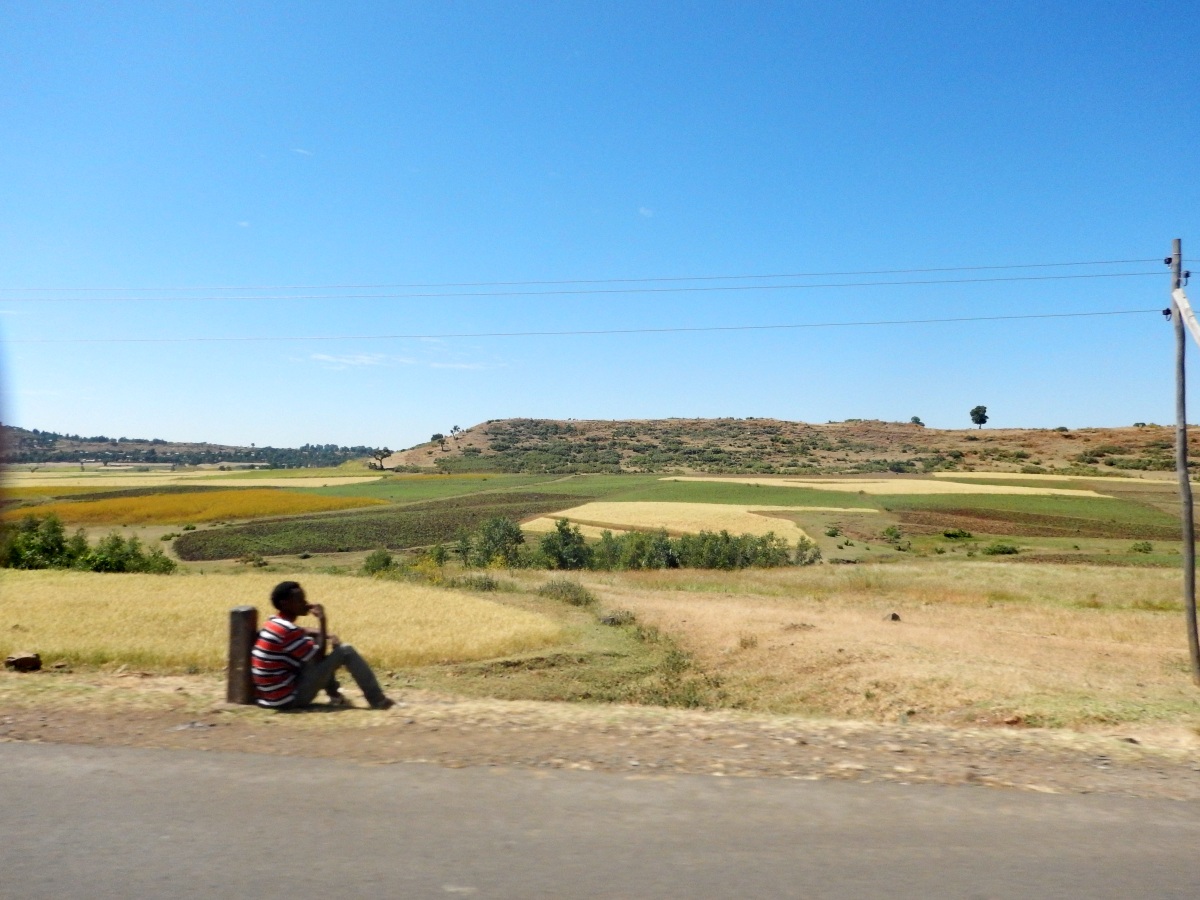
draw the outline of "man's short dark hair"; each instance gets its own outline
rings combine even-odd
[[[282,609],[281,604],[295,592],[301,590],[301,585],[295,581],[283,581],[275,586],[271,594],[271,604],[278,610]]]

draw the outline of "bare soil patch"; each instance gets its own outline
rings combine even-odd
[[[974,508],[952,508],[932,510],[897,509],[892,512],[907,529],[915,533],[932,533],[951,528],[960,528],[973,532],[1004,535],[1038,537],[1081,537],[1176,541],[1179,536],[1178,526],[1161,526],[1143,523],[1115,522],[1055,515],[1047,515],[1009,510]]]
[[[970,729],[908,724],[883,724],[640,707],[467,700],[430,692],[392,690],[401,703],[389,712],[321,707],[302,713],[280,713],[223,704],[221,683],[214,677],[149,678],[43,673],[35,675],[0,674],[0,740],[243,752],[341,759],[380,764],[422,762],[452,767],[481,766],[576,769],[654,775],[672,773],[707,774],[720,777],[780,777],[881,782],[960,784],[1056,793],[1104,792],[1195,801],[1200,799],[1200,765],[1196,763],[1197,735],[1176,729],[1085,734],[1002,726]]]

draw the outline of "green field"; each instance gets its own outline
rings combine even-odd
[[[368,497],[401,504],[476,494],[518,490],[543,485],[557,493],[561,493],[555,479],[545,476],[522,476],[500,475],[467,476],[414,475],[389,477],[372,482],[309,489],[315,493],[335,496]]]
[[[655,475],[577,475],[571,476],[479,475],[473,476],[398,476],[367,484],[311,489],[316,493],[384,499],[395,507],[361,512],[313,515],[243,524],[184,535],[174,545],[180,558],[190,561],[236,558],[246,554],[277,555],[355,551],[377,548],[404,549],[451,541],[493,515],[519,520],[575,506],[589,500],[750,504],[799,507],[794,514],[784,514],[812,534],[828,557],[884,561],[899,547],[919,553],[956,552],[965,545],[944,542],[939,532],[956,527],[991,538],[1009,537],[1026,541],[1022,551],[1050,561],[1080,561],[1084,558],[1140,566],[1173,564],[1166,552],[1179,533],[1177,521],[1168,510],[1172,501],[1170,485],[1123,483],[1120,497],[993,494],[919,494],[876,496],[861,493],[728,482],[674,481]],[[1159,541],[1154,554],[1129,554],[1126,542]],[[827,541],[821,534],[839,520],[847,525],[847,535]],[[913,545],[886,538],[884,529],[896,524]],[[808,510],[804,506],[879,512],[867,515]],[[857,537],[860,543],[844,547],[845,536]],[[1055,538],[1075,542],[1060,547]]]
[[[896,514],[902,522],[938,527],[969,527],[969,522],[988,533],[1024,536],[1064,536],[1161,540],[1179,539],[1179,520],[1158,507],[1131,499],[1020,495],[986,495],[941,495],[893,496],[882,499],[881,507]]]
[[[498,516],[518,520],[553,511],[575,502],[575,498],[551,494],[508,493],[495,495],[481,494],[447,500],[343,514],[300,516],[188,532],[175,539],[174,549],[181,559],[188,561],[228,559],[255,554],[265,556],[343,552],[378,548],[403,549],[453,541],[459,534],[477,529],[486,519]]]
[[[1143,567],[1176,565],[1178,558],[1178,504],[1173,483],[1135,479],[1057,480],[1036,482],[1039,487],[1092,489],[1112,496],[1096,497],[1026,494],[920,494],[921,479],[904,479],[914,485],[912,494],[887,495],[731,482],[680,481],[649,474],[514,475],[510,474],[420,475],[395,473],[364,483],[291,489],[303,493],[382,500],[390,505],[363,511],[310,514],[236,522],[186,533],[174,540],[173,550],[184,561],[363,551],[382,547],[397,550],[450,542],[493,516],[522,520],[570,508],[591,500],[755,505],[797,508],[771,513],[795,522],[817,542],[826,558],[867,562],[906,558],[903,554],[957,556],[997,539],[1017,541],[1021,556],[1049,562],[1082,562]],[[216,489],[204,484],[121,487],[117,481],[112,488],[60,486],[16,489],[6,504],[35,510],[42,503],[57,499],[74,500],[184,493]],[[963,480],[975,486],[1029,486],[1029,482],[997,475],[991,478]],[[961,528],[977,538],[966,542],[945,541],[942,531]],[[248,489],[269,473],[244,473]],[[1134,542],[1154,542],[1152,551],[1130,551]]]

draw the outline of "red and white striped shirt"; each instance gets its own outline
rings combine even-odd
[[[281,707],[295,698],[299,674],[304,663],[314,658],[318,651],[317,644],[305,630],[277,614],[268,619],[260,631],[251,653],[251,672],[256,691],[258,705],[265,707]]]

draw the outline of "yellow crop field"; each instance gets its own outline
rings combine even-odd
[[[333,487],[378,481],[379,476],[299,476],[240,478],[231,476],[219,477],[208,477],[190,482],[198,481],[206,486],[247,486],[252,484],[256,487],[279,487],[302,488]]]
[[[561,514],[556,517],[546,516],[537,518],[521,524],[522,531],[538,534],[555,531],[557,519],[565,517]],[[622,533],[628,529],[612,525],[603,527],[572,522],[584,537],[598,540],[606,529],[615,534]]]
[[[83,501],[68,501],[43,504],[31,509],[7,511],[0,519],[12,522],[34,511],[39,515],[55,514],[65,523],[72,525],[184,524],[320,512],[384,504],[382,500],[371,498],[332,497],[291,492],[273,488],[152,495]]]
[[[1,475],[5,491],[52,487],[59,494],[78,488],[105,488],[116,489],[193,484],[242,486],[251,483],[256,486],[318,487],[372,482],[380,479],[380,475],[363,474],[361,469],[271,470],[267,472],[225,473],[210,469],[179,471],[165,469],[149,472],[114,469],[81,471],[68,469],[40,469],[35,472],[17,471],[8,466]]]
[[[1015,472],[939,472],[931,473],[935,478],[972,480],[973,479],[1000,479],[1036,482],[1041,481],[1095,481],[1117,477],[1124,479],[1134,479],[1169,482],[1173,482],[1176,478],[1175,472],[1165,472],[1120,470],[1119,476],[1115,474],[1102,476],[1027,473]]]
[[[279,577],[252,573],[233,575],[126,575],[54,571],[0,570],[0,656],[23,650],[38,652],[49,665],[60,659],[75,665],[123,665],[157,672],[220,671],[226,664],[229,610],[240,604],[257,606],[261,621],[272,613],[268,595]],[[360,578],[308,574],[302,582],[310,601],[324,604],[332,632],[357,648],[378,669],[492,658],[544,647],[561,640],[563,627],[546,617],[453,590]],[[301,624],[315,627],[315,620],[301,620]]]
[[[780,512],[789,513],[801,511],[797,507],[673,502],[591,502],[534,520],[522,527],[537,530],[543,527],[540,523],[549,521],[549,531],[556,519],[565,518],[573,523],[599,530],[656,530],[661,528],[673,533],[689,533],[726,530],[733,534],[747,533],[761,536],[769,532],[793,542],[808,536],[791,521],[760,513]]]
[[[688,481],[721,482],[807,489],[876,495],[961,494],[998,494],[1051,495],[1093,498],[1107,496],[1092,490],[973,484],[925,479],[889,479],[867,480],[844,479],[800,480],[787,478],[675,476],[661,479],[667,481]],[[1010,477],[992,472],[988,477]]]

